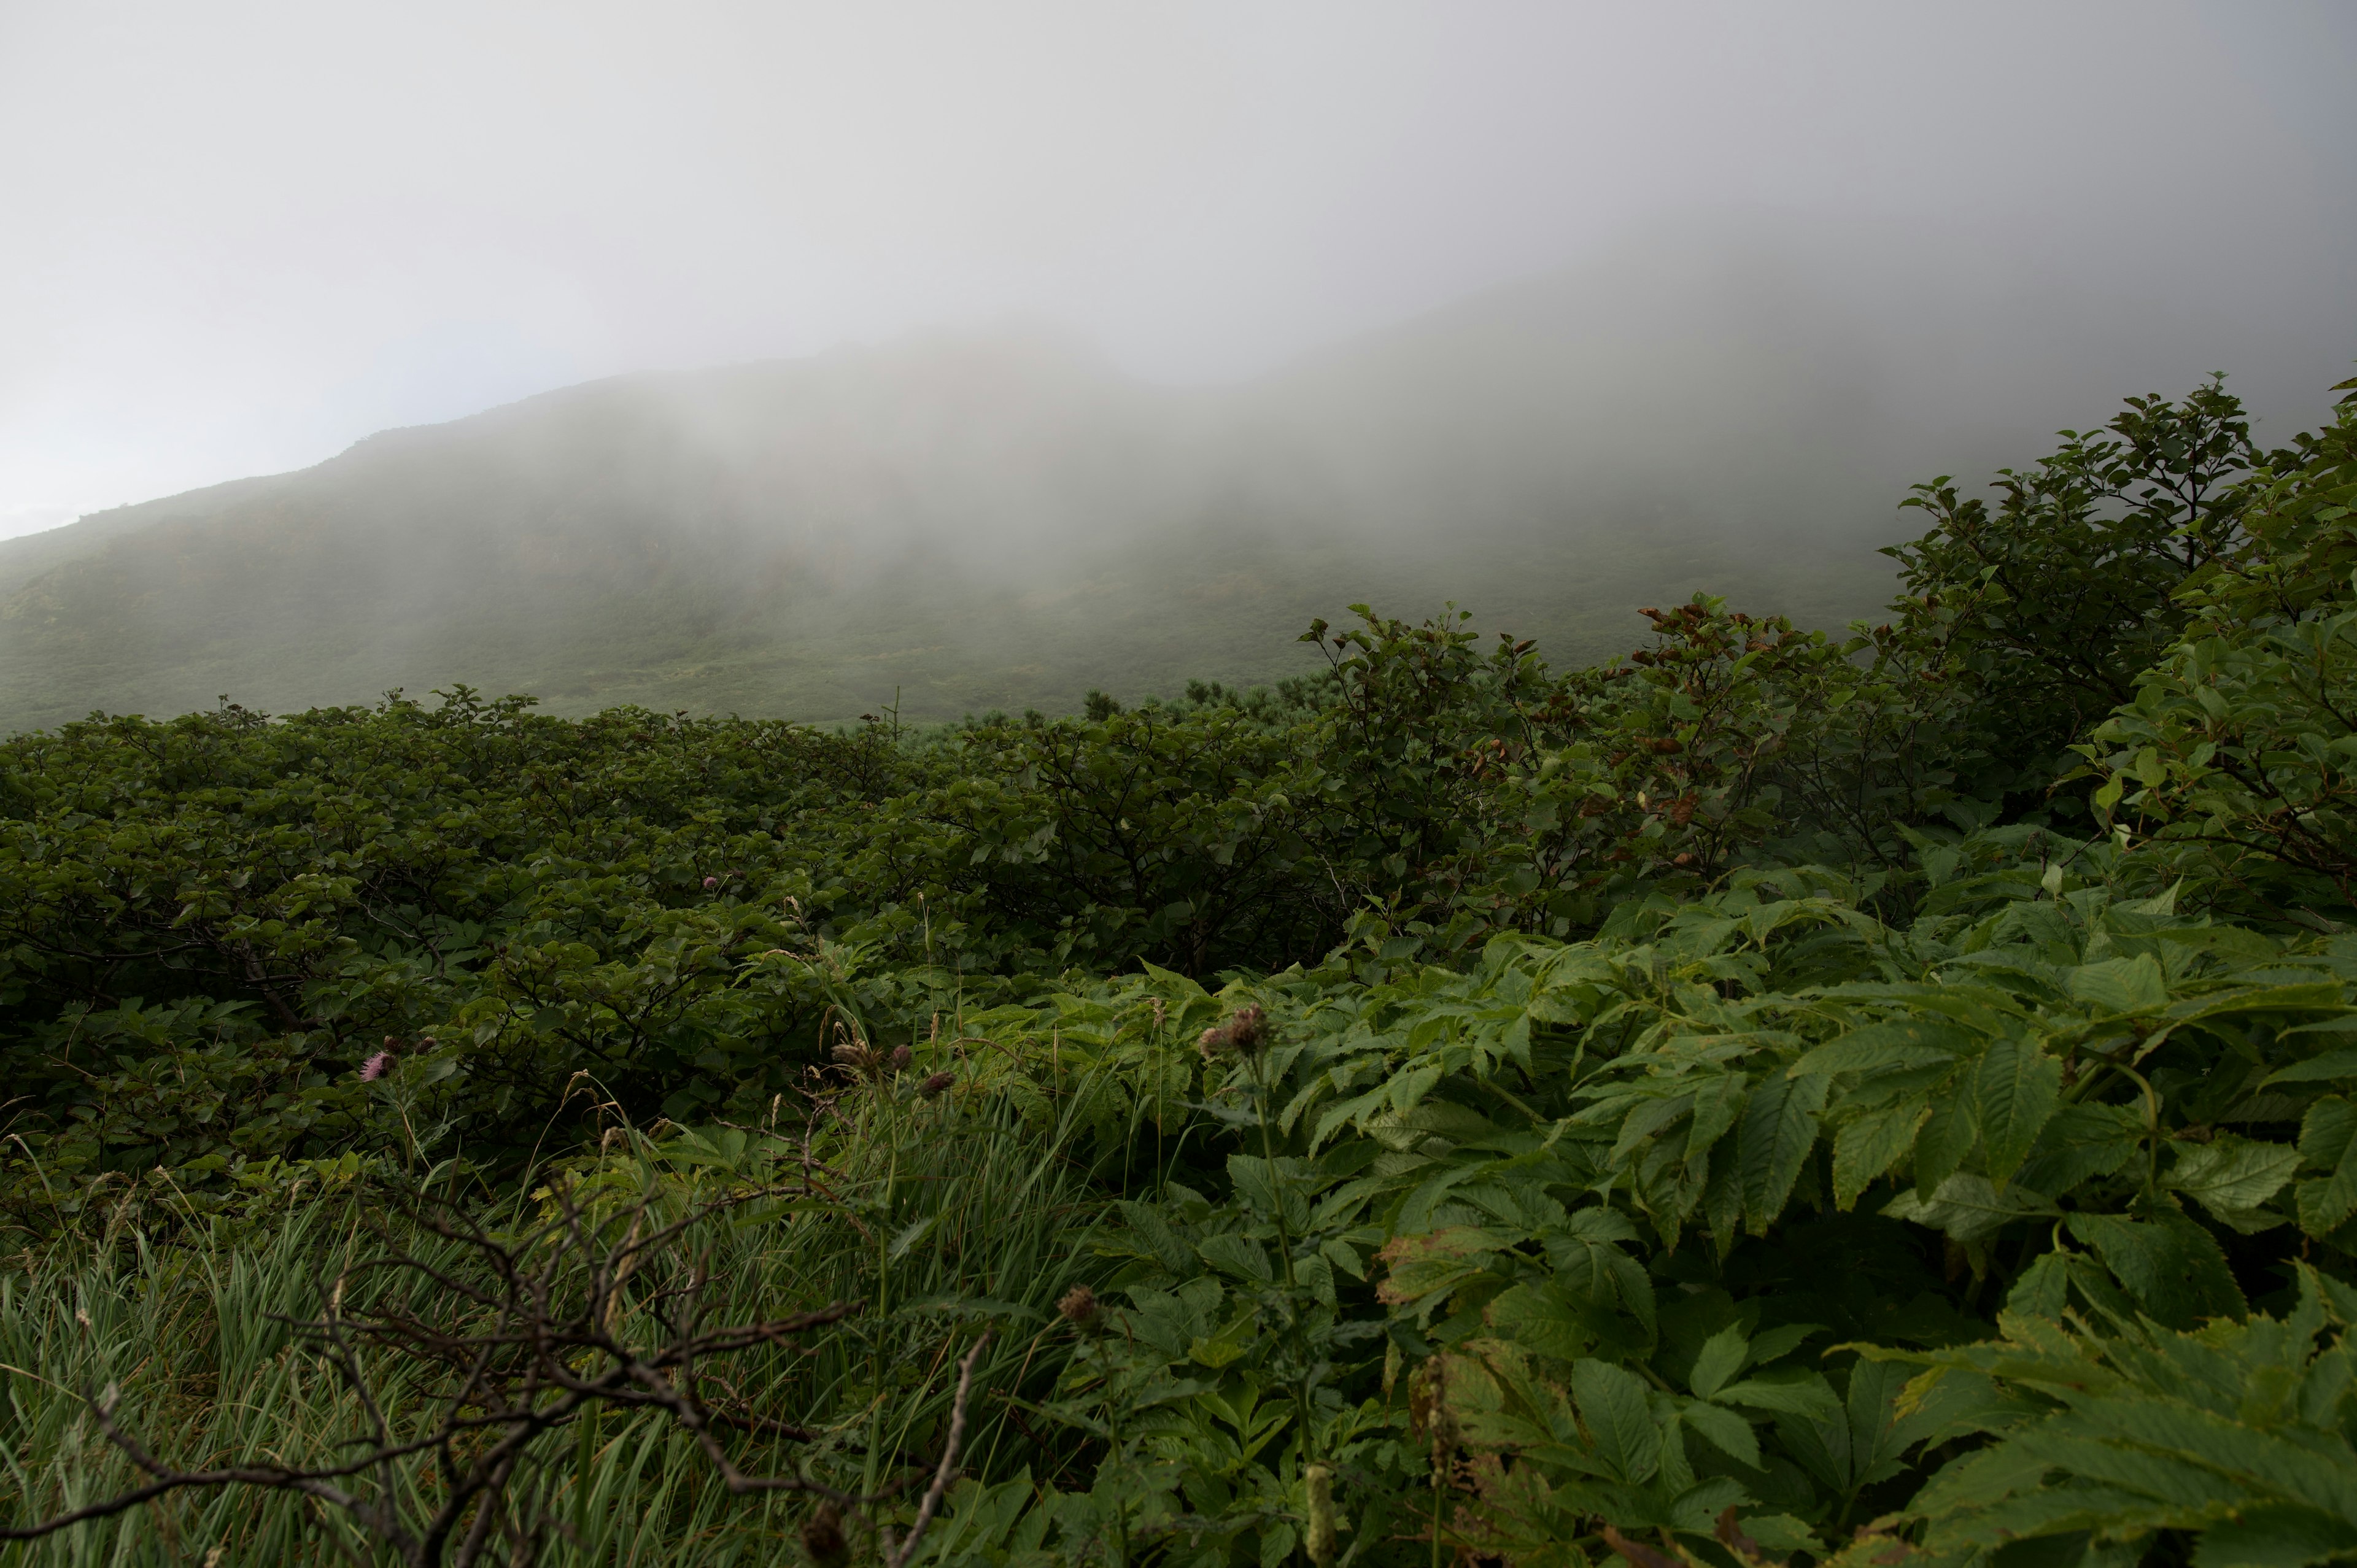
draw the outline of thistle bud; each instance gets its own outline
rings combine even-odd
[[[893,1071],[906,1070],[912,1059],[912,1050],[908,1045],[898,1046],[890,1054],[889,1065]]]
[[[923,1098],[929,1100],[936,1098],[952,1087],[956,1081],[954,1072],[942,1069],[926,1078],[919,1087],[918,1092]]]
[[[1086,1330],[1094,1324],[1101,1312],[1100,1305],[1092,1289],[1085,1284],[1073,1286],[1060,1301],[1057,1307],[1060,1316],[1077,1327]]]
[[[1265,1013],[1258,1005],[1249,1005],[1238,1010],[1222,1024],[1205,1030],[1199,1039],[1198,1047],[1207,1062],[1215,1061],[1220,1056],[1232,1052],[1247,1057],[1255,1056],[1266,1042],[1268,1031]]]
[[[842,1530],[840,1511],[833,1501],[823,1501],[803,1522],[800,1530],[800,1539],[805,1552],[815,1568],[843,1568],[848,1558],[847,1546]]]
[[[716,889],[719,884],[718,876],[707,875],[703,881],[704,889],[710,890]]]
[[[833,1047],[831,1054],[835,1063],[858,1077],[874,1078],[880,1076],[884,1060],[882,1055],[862,1042],[845,1038]]]

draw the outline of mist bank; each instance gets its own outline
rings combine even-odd
[[[385,432],[311,469],[191,491],[0,545],[0,726],[49,725],[96,708],[167,714],[231,698],[273,711],[450,685],[534,693],[560,712],[620,703],[829,720],[898,699],[914,719],[998,707],[1070,708],[1092,686],[1130,698],[1200,677],[1250,684],[1305,669],[1300,626],[1355,601],[1420,615],[1453,599],[1565,660],[1600,657],[1634,640],[1635,607],[1705,589],[1822,624],[1872,611],[1889,591],[1879,546],[1913,532],[1896,507],[1911,480],[1986,471],[2043,448],[2055,427],[2095,425],[2130,392],[2182,392],[2211,370],[2229,371],[2276,440],[2312,418],[2352,345],[2276,323],[2277,301],[2185,311],[2159,273],[2134,286],[2079,287],[1889,228],[1757,223],[1667,227],[1565,271],[1501,289],[1234,386],[1152,386],[1042,328],[948,333],[791,361],[620,378],[554,392],[452,424]]]

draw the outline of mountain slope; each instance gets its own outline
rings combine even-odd
[[[2122,365],[2096,317],[2032,320],[1946,261],[1839,236],[1671,237],[1475,300],[1235,388],[1178,390],[1137,383],[1056,339],[1017,332],[931,338],[801,360],[608,381],[560,391],[445,425],[384,433],[312,469],[192,491],[0,545],[0,729],[51,725],[97,707],[165,714],[231,697],[272,711],[464,682],[576,712],[619,703],[832,719],[899,699],[916,719],[999,706],[1071,707],[1093,685],[1130,697],[1200,676],[1251,683],[1304,669],[1299,627],[1356,600],[1420,616],[1452,599],[1569,659],[1627,646],[1638,605],[1707,589],[1823,623],[1874,608],[1889,580],[1872,547],[1902,533],[1892,509],[1909,479],[1974,468],[2069,420],[2090,424],[2126,386],[2089,386],[2085,364]]]

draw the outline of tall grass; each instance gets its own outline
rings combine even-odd
[[[965,1468],[984,1477],[1060,1463],[1026,1435],[1006,1398],[1045,1398],[1068,1351],[1051,1308],[1060,1293],[1097,1274],[1088,1243],[1099,1199],[1071,1110],[1029,1120],[1006,1098],[918,1100],[875,1085],[845,1097],[811,1146],[830,1173],[781,1213],[705,1221],[686,1240],[713,1277],[705,1321],[748,1323],[846,1299],[859,1310],[796,1349],[760,1350],[718,1369],[763,1414],[817,1430],[814,1442],[734,1436],[731,1454],[745,1470],[801,1468],[847,1489],[872,1490],[937,1457],[961,1354],[986,1326],[995,1334],[978,1370]],[[0,1371],[8,1523],[55,1513],[115,1493],[145,1479],[96,1430],[81,1391],[120,1386],[120,1423],[166,1462],[189,1470],[241,1463],[327,1463],[365,1430],[357,1397],[284,1320],[314,1317],[340,1280],[348,1314],[406,1291],[400,1304],[421,1314],[453,1311],[416,1273],[351,1270],[394,1246],[448,1269],[466,1266],[458,1244],[384,1215],[364,1192],[298,1196],[259,1221],[164,1238],[129,1215],[98,1239],[58,1243],[17,1258],[0,1278]],[[534,1488],[561,1523],[543,1562],[588,1564],[722,1564],[780,1560],[808,1504],[794,1495],[732,1496],[686,1434],[658,1412],[608,1411],[544,1437],[515,1487]],[[352,1521],[287,1491],[193,1490],[35,1542],[0,1548],[0,1564],[339,1563],[373,1555]],[[371,1382],[396,1430],[425,1430],[440,1410],[386,1355],[370,1355]],[[607,1162],[690,1196],[739,1176],[726,1170],[666,1174],[658,1144],[638,1140],[639,1158]],[[529,1218],[528,1188],[485,1204],[494,1220]],[[401,1484],[433,1486],[423,1467]]]

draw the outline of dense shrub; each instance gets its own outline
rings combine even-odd
[[[857,1302],[834,1337],[726,1398],[792,1410],[792,1439],[747,1415],[733,1443],[913,1519],[895,1477],[937,1462],[959,1358],[992,1330],[966,1473],[922,1543],[929,1563],[1520,1563],[1954,1564],[2308,1564],[2357,1553],[2357,1047],[2350,787],[2357,585],[2357,406],[2288,453],[2255,452],[2233,400],[2214,384],[2178,405],[2151,398],[2001,488],[1994,511],[1937,482],[1888,622],[1833,637],[1707,599],[1648,611],[1650,642],[1607,667],[1558,672],[1511,638],[1484,649],[1461,618],[1312,627],[1329,672],[1284,691],[979,721],[929,736],[616,713],[573,724],[468,693],[270,720],[232,708],[166,722],[101,718],[0,746],[0,1063],[11,1097],[2,1201],[27,1250],[0,1302],[16,1476],[32,1509],[132,1477],[76,1417],[75,1378],[120,1378],[181,1452],[235,1458],[292,1434],[326,1450],[353,1416],[240,1337],[224,1282],[267,1264],[270,1300],[295,1302],[319,1258],[352,1258],[359,1214],[425,1188],[511,1217],[558,1201],[746,1205],[687,1273],[755,1281],[766,1314]],[[773,1556],[794,1506],[737,1506],[666,1427],[616,1419],[530,1474],[565,1533],[533,1549],[579,1562]],[[329,1526],[170,1501],[90,1528],[132,1561],[168,1561],[188,1538],[330,1562]],[[675,1287],[620,1282],[614,1320],[655,1323]],[[253,1408],[212,1392],[232,1366],[256,1380]],[[103,1327],[68,1331],[69,1290]]]

